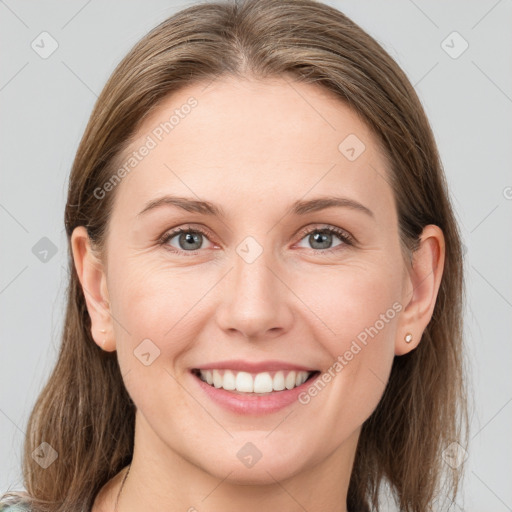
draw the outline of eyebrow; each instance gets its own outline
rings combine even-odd
[[[347,198],[332,196],[322,196],[308,200],[299,200],[294,202],[286,213],[289,214],[300,216],[330,208],[337,207],[347,208],[362,212],[371,217],[375,217],[373,213],[369,208],[354,200]],[[226,218],[226,214],[223,209],[219,206],[207,201],[197,200],[185,197],[171,196],[168,195],[149,201],[138,215],[141,216],[147,212],[163,206],[173,206],[192,213],[197,213],[224,218]]]

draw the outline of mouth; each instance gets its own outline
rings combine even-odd
[[[307,382],[314,379],[320,374],[320,370],[310,371],[282,370],[270,371],[255,373],[230,369],[202,369],[194,368],[190,372],[203,382],[213,388],[221,389],[239,395],[262,396],[273,395],[282,393],[292,390],[301,386]]]

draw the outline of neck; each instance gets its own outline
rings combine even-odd
[[[260,512],[264,510],[279,510],[283,512],[296,512],[306,510],[310,512],[347,512],[346,503],[348,487],[360,430],[356,431],[345,443],[323,460],[315,461],[295,473],[274,463],[270,457],[263,458],[249,470],[236,465],[231,471],[217,475],[205,470],[201,461],[189,460],[166,445],[151,430],[144,420],[138,420],[136,430],[133,457],[128,476],[120,493],[123,478],[126,474],[127,467],[119,474],[114,489],[119,495],[117,512],[134,512],[146,509],[156,509],[168,512],[205,512],[239,510],[246,512]],[[117,497],[112,493],[111,504]]]

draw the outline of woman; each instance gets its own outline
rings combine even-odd
[[[379,44],[338,10],[310,0],[209,3],[189,7],[164,21],[137,44],[115,70],[99,98],[77,152],[70,179],[65,219],[70,251],[70,282],[64,334],[57,364],[30,417],[24,457],[25,507],[35,511],[236,510],[378,511],[386,484],[401,511],[427,511],[439,500],[441,490],[454,500],[464,465],[445,461],[464,448],[467,422],[463,368],[461,312],[463,278],[461,244],[434,138],[419,100],[404,73]]]

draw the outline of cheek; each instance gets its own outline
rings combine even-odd
[[[133,261],[126,264],[117,265],[112,274],[112,281],[114,292],[113,302],[116,306],[116,314],[121,318],[131,327],[133,331],[145,335],[151,335],[160,340],[167,336],[174,336],[173,332],[189,321],[187,317],[191,312],[195,305],[208,291],[211,286],[209,277],[187,268],[163,268],[158,264]]]
[[[315,314],[313,335],[328,356],[324,368],[324,381],[302,398],[305,404],[310,402],[320,404],[326,399],[327,395],[336,397],[336,403],[330,403],[334,407],[325,409],[330,417],[326,422],[336,429],[350,417],[354,428],[366,420],[376,407],[385,388],[394,357],[396,333],[399,315],[404,306],[399,302],[400,292],[399,268],[389,264],[388,269],[381,263],[373,265],[353,266],[310,277],[302,281],[301,296],[308,297],[307,305]],[[346,411],[340,416],[339,410]],[[318,400],[314,397],[324,396]]]
[[[120,261],[110,273],[111,301],[113,308],[114,327],[119,363],[124,374],[129,371],[145,380],[149,386],[161,377],[158,376],[167,370],[175,375],[182,354],[186,352],[202,327],[198,317],[203,309],[201,298],[205,296],[214,283],[214,276],[198,277],[198,273],[183,269],[166,269],[154,264],[147,264],[139,260]],[[144,363],[153,361],[147,368]]]
[[[186,421],[187,414],[176,414],[176,411],[188,411],[190,404],[175,380],[182,368],[177,368],[182,360],[181,356],[188,351],[200,328],[197,316],[201,310],[199,299],[206,294],[211,285],[208,279],[200,279],[183,269],[165,269],[157,265],[143,263],[141,259],[120,261],[110,273],[111,303],[116,307],[113,311],[115,337],[119,363],[127,390],[134,402],[147,418],[159,418],[165,408],[170,407],[164,417],[168,419],[174,410],[174,421]]]
[[[302,290],[297,293],[306,298],[305,303],[317,319],[317,340],[322,340],[329,348],[329,353],[334,357],[349,349],[351,340],[357,340],[363,345],[366,341],[368,346],[371,339],[386,339],[393,336],[395,325],[402,307],[399,301],[401,297],[401,285],[399,268],[394,269],[390,264],[386,269],[384,264],[365,263],[364,265],[352,265],[314,274],[295,282],[295,288]]]

